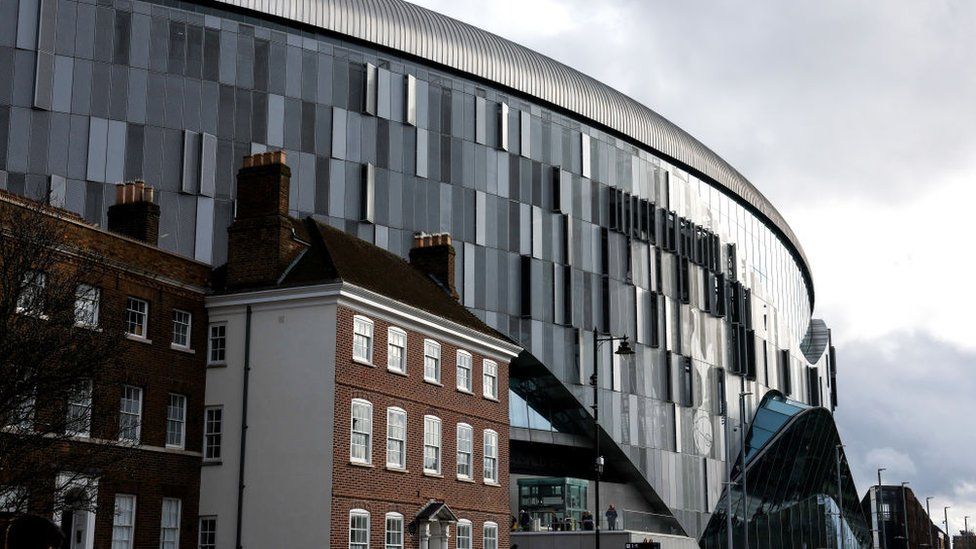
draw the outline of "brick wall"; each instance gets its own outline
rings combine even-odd
[[[336,549],[348,547],[348,512],[357,507],[371,513],[371,547],[383,547],[386,512],[401,512],[407,528],[421,507],[430,499],[443,500],[460,518],[472,520],[473,548],[482,548],[482,526],[486,520],[499,524],[499,547],[507,547],[510,516],[508,489],[508,364],[499,359],[499,399],[495,401],[482,397],[482,356],[466,348],[472,355],[472,395],[456,390],[456,346],[432,336],[441,346],[441,387],[423,381],[425,334],[407,329],[406,376],[387,371],[387,322],[365,315],[374,322],[373,367],[352,361],[354,311],[340,306],[337,320],[336,401],[332,523],[334,527],[330,546]],[[351,400],[355,398],[367,399],[373,405],[372,467],[350,464]],[[386,469],[386,408],[398,406],[407,412],[406,472]],[[423,473],[424,414],[441,418],[441,478],[428,476]],[[456,425],[460,422],[471,424],[473,431],[473,481],[458,480],[456,474]],[[483,483],[483,433],[486,428],[498,432],[499,487]],[[417,546],[419,539],[407,531],[407,546]],[[457,532],[452,527],[451,538]]]
[[[98,254],[105,269],[91,283],[101,289],[99,322],[102,327],[120,326],[128,295],[149,302],[147,341],[122,340],[122,364],[107,371],[93,384],[91,438],[83,441],[68,441],[51,449],[51,455],[40,457],[54,462],[65,471],[83,472],[98,478],[97,509],[95,533],[96,548],[110,547],[115,493],[136,495],[135,548],[158,548],[162,497],[174,497],[182,500],[181,547],[195,547],[204,397],[207,320],[203,291],[211,270],[205,265],[96,228],[67,215],[60,220],[66,245]],[[120,401],[123,384],[139,386],[143,391],[141,448],[117,445]],[[185,450],[165,449],[167,408],[170,392],[186,396]],[[171,348],[173,308],[188,311],[192,316],[189,352]],[[49,513],[50,494],[31,494],[32,512]],[[38,413],[64,414],[66,403],[50,403],[37,398]],[[0,216],[22,207],[0,194]]]

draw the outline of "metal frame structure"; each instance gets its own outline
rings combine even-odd
[[[484,30],[401,0],[216,0],[221,3],[309,25],[382,48],[394,50],[509,89],[586,118],[616,134],[653,150],[684,168],[718,184],[769,223],[770,227],[784,237],[806,280],[811,310],[815,300],[810,266],[798,239],[781,214],[743,175],[713,151],[679,127],[651,109],[607,85],[550,58]]]

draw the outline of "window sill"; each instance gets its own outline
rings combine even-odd
[[[442,479],[445,477],[441,474],[436,472],[426,470],[423,472],[423,476],[434,478],[438,478]]]
[[[474,395],[473,391],[460,387],[456,387],[457,391],[464,394],[470,395]]]
[[[36,318],[42,320],[49,320],[49,316],[47,314],[34,312],[25,308],[17,307],[16,309],[16,313],[25,316]]]
[[[203,466],[218,466],[222,465],[222,460],[205,460],[200,464]]]
[[[392,472],[404,474],[409,473],[409,470],[403,468],[392,466],[387,465],[385,469]]]
[[[170,349],[178,351],[189,354],[195,354],[195,350],[191,348],[170,343]]]
[[[353,357],[352,362],[366,366],[374,368],[376,367],[372,362],[362,359]]]
[[[497,482],[484,481],[484,483],[482,483],[486,486],[493,487],[501,487],[501,484]]]
[[[431,379],[425,377],[423,381],[426,383],[440,387],[443,387],[443,384],[441,382]]]
[[[228,363],[224,362],[215,362],[213,363],[209,363],[205,366],[209,369],[212,368],[216,369],[219,368],[226,368]]]
[[[74,327],[79,328],[91,330],[97,332],[102,332],[102,329],[96,324],[92,324],[84,322],[77,321],[74,323]]]
[[[490,401],[496,402],[500,402],[498,398],[486,395],[483,395],[483,398]]]
[[[174,445],[166,444],[164,447],[168,450],[185,450],[185,445]]]
[[[458,476],[457,481],[470,484],[476,484],[475,480],[471,478],[468,477]]]
[[[125,335],[126,339],[137,342],[145,344],[152,344],[152,340],[145,337],[133,334],[127,333]]]
[[[388,367],[387,370],[388,372],[393,374],[396,375],[404,377],[408,377],[408,374],[404,371],[402,371],[394,369]]]
[[[370,463],[350,460],[348,464],[358,467],[367,468],[371,469],[375,467]]]

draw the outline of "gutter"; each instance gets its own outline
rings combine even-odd
[[[251,326],[252,310],[250,304],[246,308],[246,319],[244,357],[244,373],[242,393],[242,410],[239,463],[239,480],[237,504],[236,537],[235,548],[242,549],[242,521],[245,484],[245,469],[246,447],[248,400],[250,364]]]

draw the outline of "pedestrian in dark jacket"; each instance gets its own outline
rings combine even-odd
[[[612,503],[607,510],[605,514],[607,521],[609,530],[616,530],[616,522],[618,515],[617,511]]]
[[[593,515],[588,511],[583,511],[581,515],[582,529],[586,531],[590,531],[594,530],[594,524]]]

